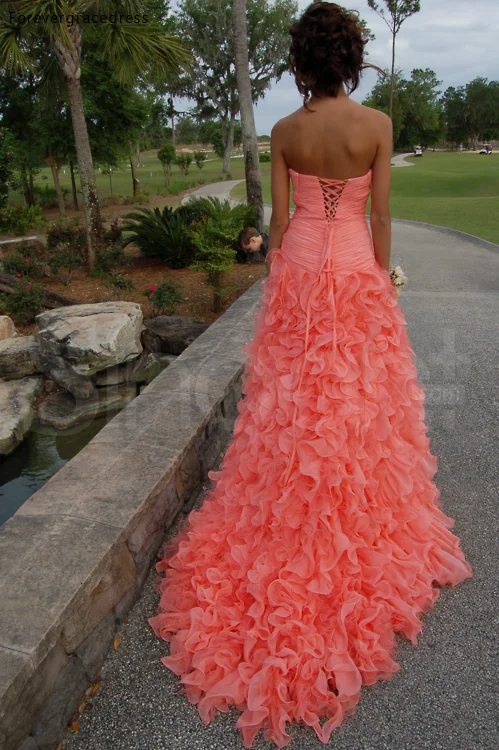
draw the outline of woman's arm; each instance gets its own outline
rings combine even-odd
[[[391,161],[393,150],[393,127],[391,119],[383,113],[382,114],[378,147],[372,169],[372,184],[370,221],[375,257],[380,266],[389,271],[391,248],[391,218],[389,205],[391,174]]]
[[[284,129],[280,120],[271,129],[270,149],[271,153],[271,189],[272,211],[269,227],[268,249],[269,253],[274,248],[280,247],[283,235],[289,224],[290,179],[287,165],[282,152]]]

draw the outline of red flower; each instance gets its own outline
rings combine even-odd
[[[84,245],[84,249],[88,249],[88,245]]]
[[[156,290],[156,286],[152,285],[148,287],[149,292],[150,291],[154,291]]]
[[[22,274],[21,273],[17,273],[17,276],[20,277],[21,277]]]
[[[30,262],[30,260],[31,259],[27,258],[25,260],[26,263]]]

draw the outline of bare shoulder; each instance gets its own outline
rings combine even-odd
[[[391,132],[393,126],[391,118],[388,115],[381,111],[364,105],[361,105],[366,112],[366,117],[368,117],[372,125],[378,129],[378,131],[382,133]]]

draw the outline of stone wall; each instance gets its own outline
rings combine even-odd
[[[96,676],[114,639],[116,628],[134,604],[167,529],[203,481],[232,432],[240,397],[244,358],[242,347],[253,337],[256,312],[261,294],[261,282],[257,282],[167,367],[82,450],[24,504],[0,530],[0,746],[5,750],[55,749],[84,692]]]

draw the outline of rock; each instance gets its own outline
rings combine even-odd
[[[116,385],[123,382],[134,383],[144,383],[149,384],[169,363],[164,364],[159,360],[159,356],[155,353],[144,350],[138,358],[99,372],[92,376],[92,381],[99,387]]]
[[[35,376],[0,382],[0,455],[8,455],[21,443],[29,430],[35,415],[34,403],[43,392],[43,376]]]
[[[142,341],[145,348],[153,352],[159,352],[179,355],[202,333],[209,327],[209,324],[203,322],[196,319],[173,315],[174,316],[160,316],[144,321],[144,329],[142,332]]]
[[[144,351],[142,354],[134,363],[133,369],[131,373],[130,380],[131,383],[149,384],[164,368],[164,367],[155,353],[147,351]]]
[[[119,384],[125,382],[130,381],[130,377],[134,366],[135,360],[131,360],[127,362],[119,364],[96,373],[92,377],[92,382],[99,387],[106,387]]]
[[[37,373],[39,369],[36,364],[35,357],[36,359],[37,343],[35,338],[32,334],[31,336],[17,336],[0,340],[0,377],[6,380],[19,379]]]
[[[38,343],[38,347],[33,353],[33,359],[39,370],[44,373],[46,377],[65,389],[79,399],[87,399],[94,395],[96,389],[90,378],[76,373],[60,354],[57,354],[51,342],[42,338]]]
[[[37,416],[41,423],[49,424],[59,429],[65,429],[86,420],[95,418],[110,412],[119,411],[136,397],[136,384],[129,385],[125,383],[102,389],[95,389],[95,393],[91,398],[79,400],[66,391],[60,391],[45,398],[39,406]]]
[[[34,334],[39,345],[40,357],[37,363],[40,370],[57,382],[76,397],[81,399],[90,398],[96,388],[90,377],[98,372],[136,358],[143,350],[140,338],[142,326],[142,311],[140,305],[136,303],[117,301],[69,306],[43,312],[35,317],[40,330]]]
[[[0,315],[0,341],[8,338],[21,336],[16,329],[14,323],[10,317],[6,315]]]

